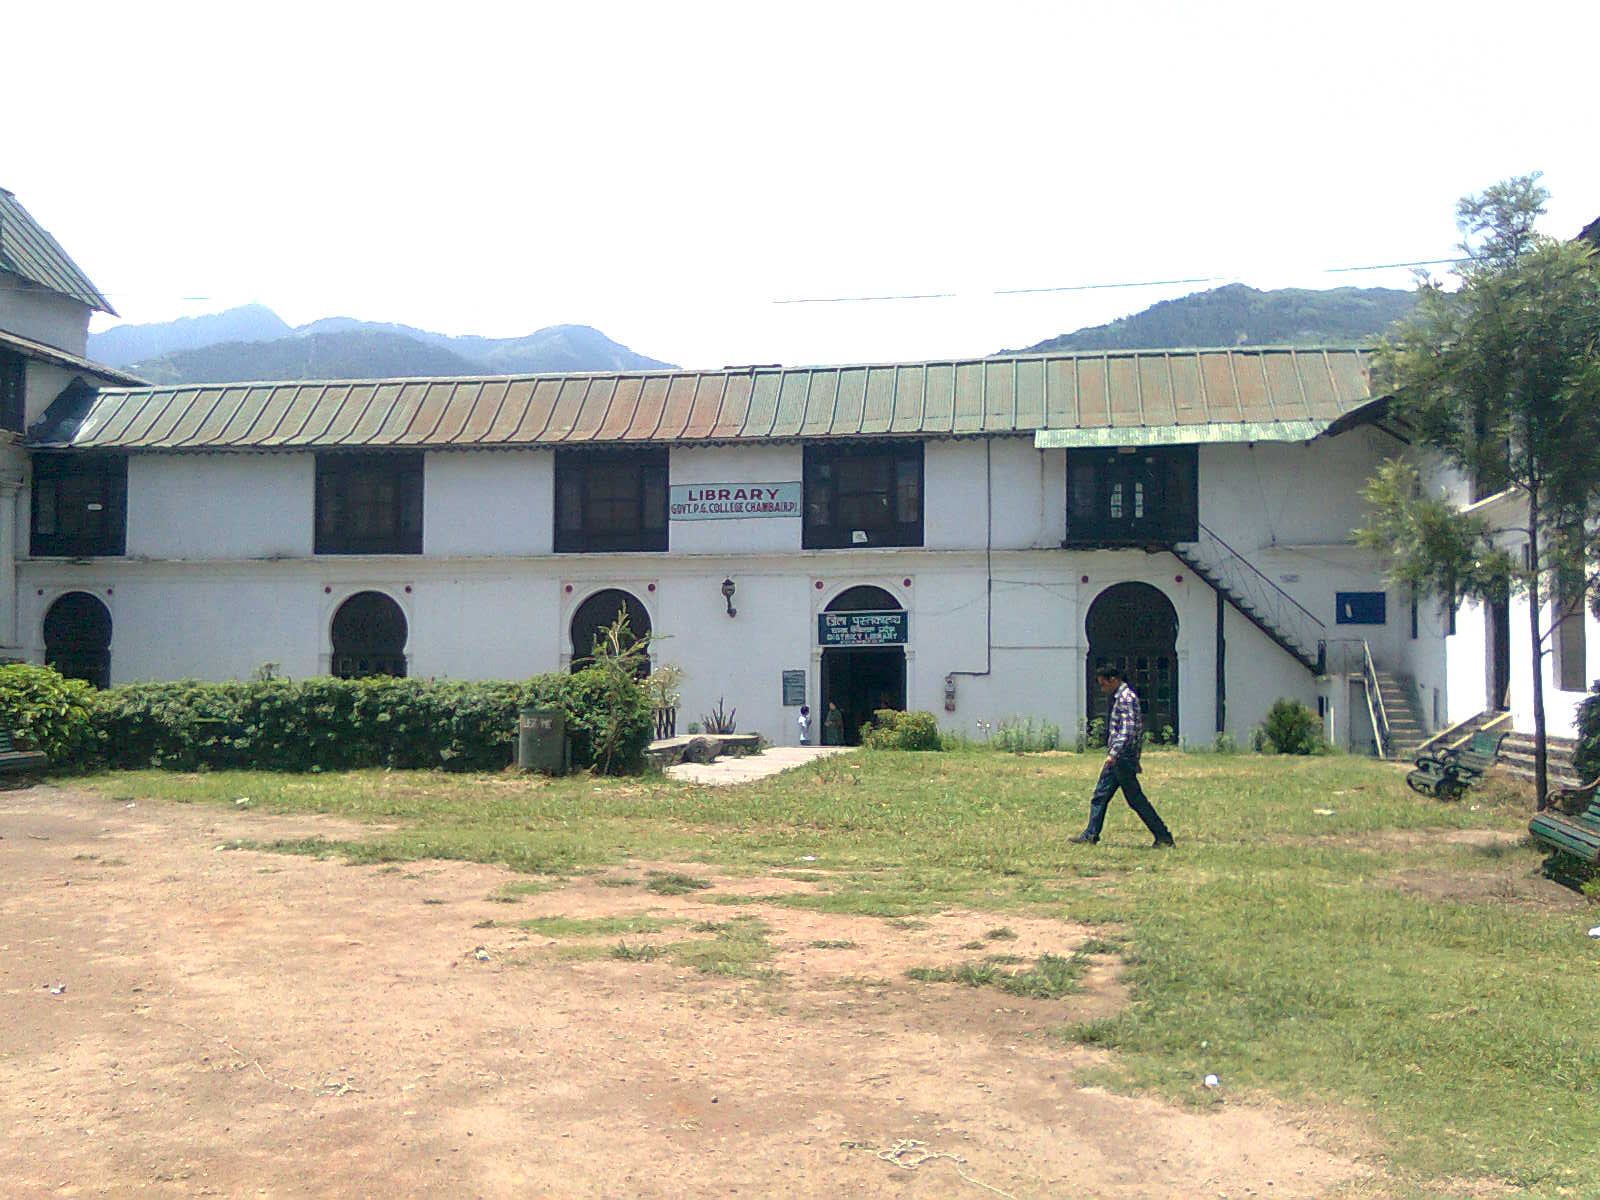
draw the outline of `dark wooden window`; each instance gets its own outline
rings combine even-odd
[[[36,455],[33,462],[31,552],[34,556],[113,556],[125,554],[126,522],[127,460],[123,456],[75,455]]]
[[[922,546],[924,455],[921,442],[891,442],[878,444],[806,445],[803,456],[804,496],[803,548],[833,548],[857,546]]]
[[[418,554],[422,553],[423,513],[423,456],[419,453],[325,455],[316,457],[315,554]]]
[[[408,631],[406,619],[398,604],[390,597],[380,592],[360,592],[346,600],[335,614],[331,628],[331,672],[337,678],[362,678],[376,676],[405,677],[407,673],[406,646]]]
[[[25,422],[26,360],[19,353],[0,349],[0,429],[24,433]]]
[[[1074,545],[1165,545],[1198,539],[1197,450],[1193,446],[1126,449],[1069,451],[1067,457],[1067,543]]]
[[[112,636],[112,618],[98,598],[83,592],[70,592],[57,599],[48,609],[43,624],[46,663],[67,678],[84,680],[99,688],[108,688],[110,679],[110,651]]]
[[[557,553],[581,553],[668,550],[668,451],[664,448],[615,451],[557,451],[555,462],[555,511],[554,548]]]

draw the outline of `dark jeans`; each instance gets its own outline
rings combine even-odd
[[[1172,835],[1142,790],[1138,779],[1139,765],[1136,759],[1119,758],[1103,767],[1092,797],[1088,824],[1084,832],[1086,836],[1099,839],[1111,797],[1120,787],[1127,802],[1157,840],[1169,840]]]

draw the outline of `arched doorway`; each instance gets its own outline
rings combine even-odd
[[[43,625],[46,663],[65,677],[84,680],[99,688],[109,687],[112,620],[108,610],[96,597],[84,592],[70,592],[58,598],[47,611]]]
[[[635,642],[648,638],[651,633],[651,624],[648,612],[638,598],[623,589],[605,589],[587,598],[578,608],[570,624],[571,648],[571,670],[575,673],[591,664],[594,644],[600,635],[622,615],[626,615],[629,630]],[[648,676],[650,669],[648,657],[642,656],[639,669],[640,678]]]
[[[334,616],[331,628],[332,674],[340,678],[359,678],[375,676],[405,677],[407,673],[405,650],[408,637],[408,627],[403,611],[393,599],[381,592],[368,591],[355,594],[343,602]]]
[[[903,620],[885,625],[884,629],[898,629],[899,643],[827,645],[826,636],[818,631],[824,642],[821,669],[821,712],[812,716],[822,731],[822,742],[860,743],[861,726],[871,720],[873,712],[881,708],[904,710],[906,703],[906,663],[904,646],[905,626]],[[890,592],[878,587],[863,585],[844,590],[827,605],[826,613],[903,613],[902,607]],[[842,736],[830,736],[827,721],[831,706],[837,706],[842,720]],[[845,640],[858,635],[840,634]]]
[[[1087,643],[1087,719],[1108,719],[1110,698],[1100,694],[1094,673],[1101,665],[1116,665],[1141,699],[1146,733],[1154,739],[1169,728],[1174,738],[1179,732],[1178,705],[1179,684],[1176,645],[1178,618],[1173,605],[1159,589],[1145,583],[1127,582],[1105,589],[1091,604],[1086,621]]]

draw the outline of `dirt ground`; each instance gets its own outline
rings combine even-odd
[[[1075,1082],[1100,1057],[1049,1035],[1064,1022],[1112,1012],[1125,999],[1112,960],[1096,959],[1078,995],[1042,1003],[991,990],[907,981],[904,969],[981,957],[964,947],[1001,923],[991,915],[951,910],[916,928],[761,903],[760,896],[816,886],[803,877],[712,878],[712,890],[671,897],[615,883],[672,865],[636,863],[504,904],[488,897],[517,876],[485,865],[427,862],[384,868],[220,848],[225,840],[362,833],[341,821],[103,799],[61,789],[0,792],[0,1129],[0,1189],[6,1196],[83,1195],[662,1197],[717,1196],[1314,1197],[1368,1172],[1300,1118],[1230,1100],[1202,1112],[1117,1096]],[[573,959],[559,942],[513,924],[531,917],[641,914],[701,921],[756,914],[770,926],[776,978],[723,979],[657,960]],[[1066,922],[1006,919],[1009,954],[1069,953],[1093,932]]]

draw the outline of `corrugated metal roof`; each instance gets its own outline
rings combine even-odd
[[[30,358],[75,370],[112,384],[144,386],[147,382],[140,377],[33,340],[0,330],[0,347],[14,351]]]
[[[8,271],[38,285],[81,302],[92,309],[116,315],[110,304],[76,265],[52,236],[39,225],[8,190],[0,188],[0,270]]]
[[[549,447],[610,443],[695,443],[893,436],[951,436],[1034,433],[1040,430],[1099,430],[1114,443],[1120,430],[1195,429],[1216,426],[1304,423],[1315,432],[1371,400],[1368,350],[1253,348],[1064,354],[872,365],[480,378],[256,383],[103,390],[81,415],[41,423],[31,442],[41,448],[140,450],[212,450]]]

